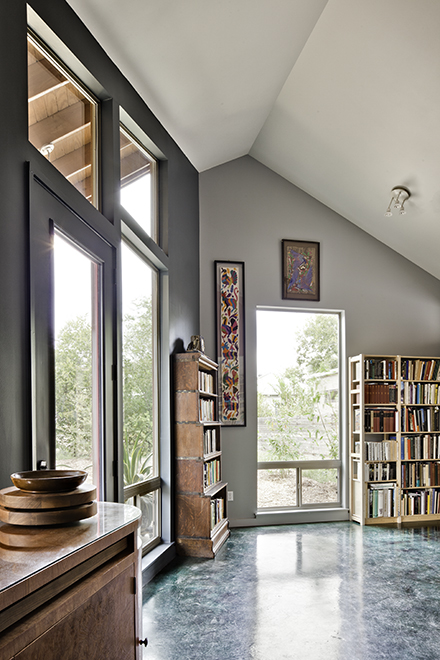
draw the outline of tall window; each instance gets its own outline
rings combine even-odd
[[[55,428],[56,450],[56,467],[64,469],[81,469],[88,471],[88,481],[98,486],[101,481],[101,434],[102,430],[100,393],[101,373],[101,306],[99,286],[100,266],[76,245],[55,230],[54,239],[54,308],[55,350],[55,399],[56,421]]]
[[[159,389],[158,368],[158,353],[159,321],[158,315],[159,281],[158,273],[149,260],[151,256],[146,235],[156,241],[157,223],[157,208],[156,204],[158,181],[157,161],[141,143],[121,124],[120,129],[120,186],[121,202],[123,222],[123,233],[129,225],[130,240],[135,236],[136,247],[126,238],[122,244],[123,377],[123,434],[124,456],[124,491],[125,501],[139,507],[142,512],[141,533],[145,552],[159,541],[161,532],[160,515],[161,496],[159,466],[158,393]]]
[[[157,161],[147,150],[125,127],[120,126],[120,156],[121,178],[121,205],[126,209],[141,228],[152,238],[156,241],[157,225],[156,221],[157,187]]]
[[[339,313],[308,313],[291,310],[257,310],[258,350],[258,503],[259,509],[326,506],[335,505],[340,502],[339,484],[340,460],[339,381]]]
[[[96,145],[96,127],[97,103],[90,94],[74,77],[63,64],[32,36],[28,34],[28,128],[29,140],[92,204],[97,205]]]
[[[125,499],[140,507],[142,514],[141,531],[144,547],[153,542],[160,536],[159,513],[160,486],[158,464],[157,360],[156,273],[144,258],[123,241],[122,247],[123,353],[123,438]]]

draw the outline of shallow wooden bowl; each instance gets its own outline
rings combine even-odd
[[[28,471],[13,473],[10,477],[13,484],[21,490],[29,492],[61,492],[73,490],[83,483],[87,477],[87,472],[79,470],[40,470],[38,471]]]

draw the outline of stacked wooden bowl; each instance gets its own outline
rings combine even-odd
[[[84,484],[88,472],[68,470],[42,470],[17,473],[10,476],[14,486],[0,490],[0,521],[13,525],[34,526],[58,525],[78,521],[95,515],[97,511],[96,494],[96,486]]]

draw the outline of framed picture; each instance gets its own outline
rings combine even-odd
[[[283,280],[282,299],[320,301],[320,244],[316,242],[299,241],[291,240],[282,240],[282,258]]]
[[[219,366],[219,420],[223,425],[238,426],[246,426],[245,377],[245,327],[244,304],[244,262],[215,261],[216,313],[217,345],[217,359]]]

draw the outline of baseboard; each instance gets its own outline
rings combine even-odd
[[[230,527],[232,528],[292,524],[349,521],[349,510],[345,508],[324,508],[322,509],[305,509],[294,511],[261,511],[256,513],[254,518],[244,519],[230,519]]]

